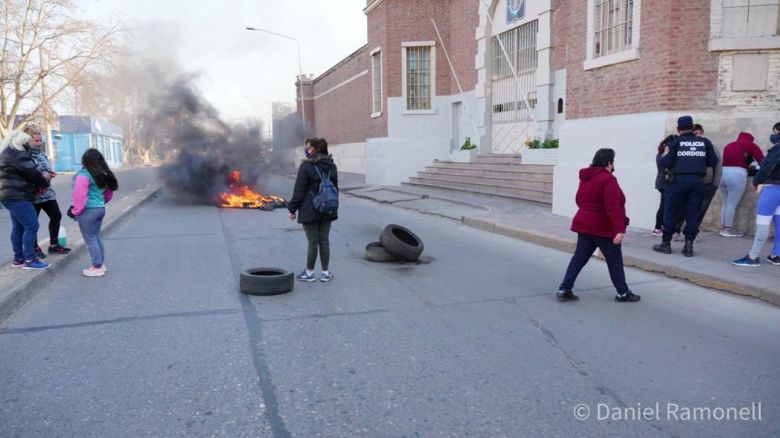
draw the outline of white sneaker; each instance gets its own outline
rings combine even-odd
[[[103,276],[106,274],[106,270],[103,268],[96,268],[92,266],[89,267],[89,268],[82,270],[82,274],[87,277],[96,277]]]
[[[745,235],[743,234],[735,233],[728,229],[725,229],[719,232],[720,237],[721,236],[726,237],[742,237]]]

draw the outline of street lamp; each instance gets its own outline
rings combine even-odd
[[[301,57],[300,46],[299,42],[296,38],[267,30],[260,28],[246,26],[246,30],[253,31],[258,31],[270,34],[287,39],[294,41],[296,43],[298,58],[299,75],[300,89],[300,97],[302,113],[302,134],[305,139],[306,136],[306,127],[305,104],[303,89],[303,78],[301,64]]]

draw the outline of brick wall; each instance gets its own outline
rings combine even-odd
[[[572,119],[658,111],[683,111],[711,109],[714,102],[718,77],[718,55],[708,51],[710,0],[691,0],[684,2],[663,2],[646,0],[642,2],[640,32],[639,59],[585,71],[582,64],[586,56],[586,1],[568,1],[561,2],[561,7],[567,9],[568,33],[560,36],[566,40],[567,96],[567,118]],[[564,11],[557,11],[559,17]]]
[[[567,48],[569,29],[569,17],[571,9],[567,4],[567,0],[554,0],[552,3],[553,14],[552,12],[552,71],[563,69],[567,68]]]
[[[371,107],[371,87],[370,60],[368,48],[364,46],[312,81],[311,95],[307,100],[307,116],[313,110],[313,135],[326,138],[329,143],[336,144],[363,142],[369,135],[367,123],[370,119]]]

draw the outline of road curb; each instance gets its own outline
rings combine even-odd
[[[640,269],[648,272],[659,273],[671,278],[680,279],[705,287],[734,294],[753,297],[774,305],[780,306],[780,293],[778,292],[731,281],[711,275],[683,270],[678,267],[654,262],[624,253],[624,265]],[[520,228],[498,224],[487,220],[464,216],[461,221],[466,226],[514,238],[543,246],[568,252],[574,252],[576,242],[572,239],[568,239],[553,235],[546,235]]]
[[[56,275],[70,266],[82,255],[86,252],[86,246],[82,238],[71,245],[72,251],[66,255],[58,256],[49,269],[21,274],[14,273],[22,269],[6,265],[0,269],[3,274],[4,281],[0,281],[0,290],[10,286],[0,297],[0,325],[4,324],[7,319],[17,310],[41,291],[54,279]],[[140,208],[158,197],[162,190],[161,186],[153,188],[142,190],[131,196],[126,205],[116,213],[110,211],[103,226],[103,234],[107,235],[111,233],[127,220],[129,216]],[[7,278],[12,276],[16,278]]]

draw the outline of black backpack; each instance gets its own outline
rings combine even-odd
[[[315,210],[323,214],[331,216],[337,212],[339,204],[339,191],[330,179],[330,169],[326,175],[323,175],[317,165],[313,165],[315,170],[320,179],[319,190],[313,197],[313,202]]]

